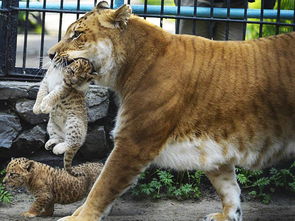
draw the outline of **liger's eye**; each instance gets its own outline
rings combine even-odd
[[[72,38],[74,39],[79,37],[82,33],[83,32],[78,31],[74,31]]]

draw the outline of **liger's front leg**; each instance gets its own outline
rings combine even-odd
[[[95,183],[84,204],[80,211],[71,216],[60,219],[60,221],[67,221],[71,220],[84,221],[96,221],[101,219],[109,210],[114,200],[127,190],[137,177],[149,164],[156,156],[158,153],[159,148],[152,150],[153,145],[149,146],[138,146],[126,138],[115,142],[115,147],[108,159],[101,174]]]
[[[240,195],[241,191],[236,180],[235,171],[235,167],[232,165],[221,166],[218,170],[207,172],[206,175],[207,175],[222,201],[223,209],[222,213],[214,213],[210,214],[203,219],[203,221],[242,221],[242,211],[240,205]]]

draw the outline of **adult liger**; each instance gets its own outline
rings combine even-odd
[[[242,221],[242,213],[240,202],[240,190],[235,177],[235,164],[247,168],[260,168],[272,164],[285,157],[294,157],[295,149],[295,61],[295,32],[252,41],[238,42],[220,42],[194,36],[170,34],[150,23],[132,14],[129,6],[125,5],[116,10],[107,9],[107,2],[100,2],[93,11],[86,14],[77,21],[70,25],[63,39],[49,50],[49,56],[56,62],[65,61],[69,63],[76,58],[85,58],[91,61],[97,74],[95,78],[97,84],[107,86],[116,91],[121,103],[114,131],[115,146],[107,161],[101,174],[95,183],[84,204],[71,215],[60,220],[96,221],[101,219],[109,210],[113,201],[121,195],[136,179],[139,173],[153,163],[160,166],[182,170],[202,169],[206,173],[221,198],[223,206],[222,212],[209,214],[204,220],[217,221]]]

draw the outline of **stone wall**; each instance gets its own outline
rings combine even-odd
[[[48,139],[48,135],[46,129],[48,119],[48,115],[43,114],[39,115],[35,115],[32,110],[40,83],[16,82],[1,81],[0,84],[0,166],[6,163],[12,157],[18,157],[22,156],[55,165],[62,166],[62,156],[57,156],[44,149],[44,145]],[[112,142],[110,136],[110,132],[114,123],[114,117],[116,110],[112,97],[112,92],[105,88],[97,86],[91,85],[89,92],[87,93],[88,115],[89,126],[86,141],[77,154],[75,158],[75,162],[81,162],[105,159],[112,147]]]

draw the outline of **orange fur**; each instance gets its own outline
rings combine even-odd
[[[117,10],[102,9],[99,4],[92,12],[88,13],[70,26],[62,40],[48,52],[67,59],[82,57],[91,60],[98,75],[96,83],[110,87],[118,93],[121,103],[114,132],[115,146],[105,165],[103,172],[96,182],[83,206],[71,216],[60,220],[74,220],[93,221],[101,218],[113,201],[123,193],[143,170],[152,162],[160,165],[177,169],[201,169],[205,171],[222,199],[224,207],[223,213],[210,215],[204,220],[242,220],[239,197],[240,191],[235,179],[234,164],[250,168],[259,168],[275,162],[287,156],[294,156],[295,126],[294,122],[295,94],[295,65],[293,61],[295,56],[295,32],[257,40],[241,42],[223,42],[213,41],[200,37],[170,34],[138,17],[130,14],[130,8],[125,5]],[[72,34],[76,29],[84,32],[79,39],[71,39]]]

